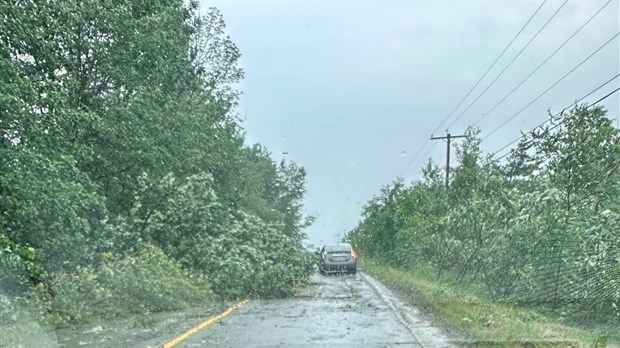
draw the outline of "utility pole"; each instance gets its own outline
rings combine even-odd
[[[449,133],[447,133],[447,135],[443,137],[435,137],[431,136],[430,140],[446,140],[447,147],[446,156],[446,167],[445,171],[446,175],[445,181],[446,191],[449,187],[449,183],[450,163],[450,153],[451,139],[462,138],[466,138],[466,135],[461,135],[453,136]]]

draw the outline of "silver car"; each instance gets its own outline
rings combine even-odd
[[[319,271],[323,274],[330,272],[342,272],[355,274],[357,270],[355,254],[350,244],[345,243],[341,243],[336,245],[324,246],[321,250],[321,259],[319,265]]]

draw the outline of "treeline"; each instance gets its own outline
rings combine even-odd
[[[363,208],[363,220],[348,236],[360,250],[361,254],[388,265],[407,269],[430,264],[436,271],[437,278],[458,284],[480,285],[487,296],[493,299],[545,308],[587,320],[618,321],[620,314],[620,133],[606,116],[606,111],[603,107],[583,105],[550,120],[547,127],[537,129],[523,136],[518,145],[503,162],[482,154],[477,130],[469,129],[467,138],[456,145],[457,166],[452,168],[449,189],[444,188],[444,172],[429,161],[423,170],[423,179],[406,184],[401,179],[386,187]]]
[[[19,1],[1,0],[0,33],[0,251],[0,324],[14,323],[23,318],[20,310],[64,322],[125,313],[177,309],[208,299],[287,295],[291,288],[304,282],[311,269],[301,244],[303,229],[310,221],[302,211],[306,172],[291,162],[274,162],[265,147],[244,145],[244,134],[234,112],[239,94],[234,85],[243,78],[239,50],[224,32],[225,21],[215,8],[200,16],[197,3],[180,1],[78,0]]]

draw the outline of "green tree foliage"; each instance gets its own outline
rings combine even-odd
[[[214,8],[200,16],[197,3],[178,0],[134,1],[118,0],[22,1],[0,0],[0,50],[0,258],[3,295],[18,290],[43,294],[46,309],[67,320],[80,320],[76,313],[88,307],[92,315],[104,315],[88,305],[89,301],[152,311],[178,308],[187,299],[201,298],[195,290],[211,284],[212,293],[225,298],[252,296],[281,296],[303,282],[309,274],[307,257],[302,248],[303,229],[309,223],[302,206],[305,189],[305,169],[293,163],[276,163],[261,145],[245,146],[243,132],[234,114],[239,93],[234,86],[244,77],[238,63],[240,51],[226,34],[223,16]],[[148,299],[180,293],[180,302],[170,303]],[[190,294],[167,286],[176,276],[179,284],[185,284]],[[133,293],[133,303],[117,298],[121,293]]]
[[[348,236],[362,253],[399,267],[412,267],[429,263],[433,265],[440,279],[447,271],[456,282],[474,282],[484,285],[490,298],[540,305],[592,319],[618,320],[620,301],[620,196],[619,192],[620,132],[614,128],[602,107],[578,106],[554,120],[549,126],[526,135],[504,164],[482,155],[476,129],[467,130],[467,139],[456,146],[457,167],[453,168],[449,191],[443,187],[440,170],[430,163],[423,169],[423,179],[406,186],[400,180],[384,189],[364,207],[362,222]]]

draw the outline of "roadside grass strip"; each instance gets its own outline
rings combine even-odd
[[[361,265],[364,270],[380,279],[396,286],[407,293],[412,294],[417,304],[433,313],[436,317],[461,334],[467,340],[461,343],[465,346],[502,347],[522,347],[526,346],[539,347],[620,347],[620,330],[616,330],[604,325],[580,326],[566,321],[536,305],[528,306],[520,306],[487,298],[475,287],[459,286],[439,282],[423,267],[406,270],[389,267],[368,259],[361,259]]]
[[[171,348],[210,325],[219,320],[225,317],[237,309],[248,303],[250,300],[246,299],[227,308],[226,310],[219,314],[211,317],[205,321],[193,327],[187,331],[180,335],[162,344],[160,348]]]

